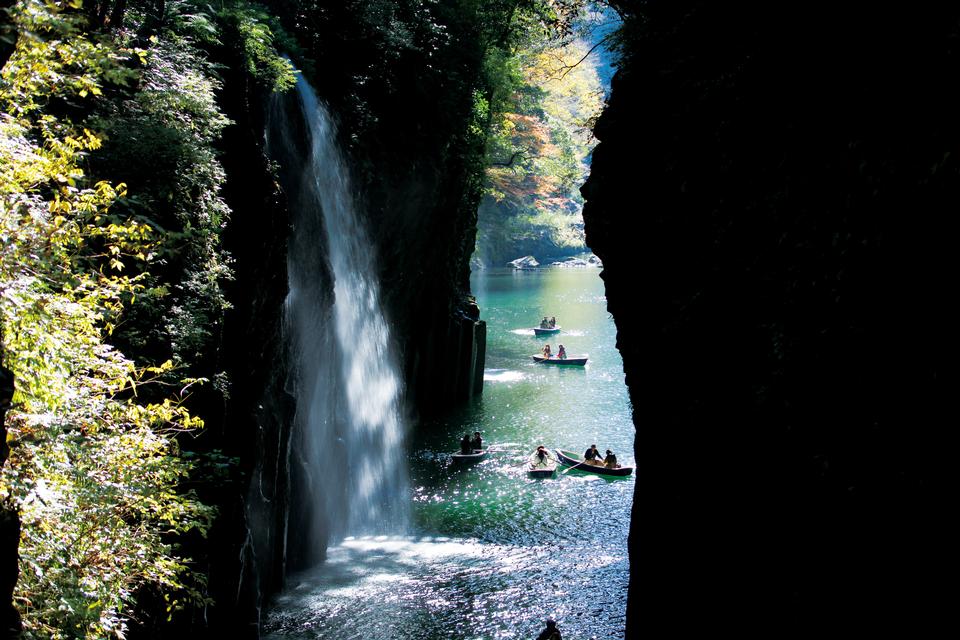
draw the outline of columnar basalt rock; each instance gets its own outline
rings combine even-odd
[[[475,247],[477,208],[482,192],[484,141],[476,122],[475,98],[483,93],[484,44],[480,32],[491,25],[477,25],[473,20],[483,13],[441,2],[410,13],[403,3],[384,2],[374,6],[369,3],[346,3],[309,12],[303,20],[312,32],[300,34],[306,55],[324,62],[323,71],[310,78],[320,97],[337,117],[342,149],[349,162],[360,205],[377,250],[384,306],[393,326],[404,374],[409,409],[420,415],[441,411],[481,387],[469,383],[477,364],[473,353],[483,353],[483,322],[472,316],[469,326],[462,319],[471,316],[469,259]],[[391,25],[370,22],[379,10],[395,17]],[[372,68],[379,69],[375,82],[369,76]]]
[[[225,130],[221,143],[223,164],[227,177],[223,194],[233,213],[224,233],[224,243],[233,258],[234,279],[224,286],[232,307],[226,314],[216,367],[230,380],[224,396],[205,405],[200,413],[207,420],[203,435],[190,446],[231,458],[232,475],[207,488],[209,500],[221,511],[203,555],[207,568],[210,594],[214,601],[194,626],[217,629],[238,638],[258,638],[260,613],[270,595],[281,588],[289,566],[302,566],[296,550],[287,543],[291,525],[297,523],[296,505],[301,496],[292,494],[297,461],[290,456],[294,405],[285,388],[288,356],[283,334],[283,308],[287,293],[286,246],[289,229],[289,203],[278,182],[278,175],[265,150],[266,107],[271,97],[244,72],[241,61],[226,58],[223,62],[221,103],[234,124]]]
[[[960,70],[956,46],[960,11],[944,7],[905,13],[875,5],[798,11],[773,3],[632,3],[618,2],[627,17],[621,64],[607,109],[597,124],[591,177],[584,188],[587,243],[603,261],[609,311],[614,315],[637,427],[637,480],[631,539],[631,584],[627,637],[667,627],[673,635],[730,628],[747,637],[787,636],[832,625],[868,629],[941,623],[948,608],[936,576],[945,541],[942,517],[946,460],[944,364],[951,330],[942,292],[950,289],[946,224],[960,194],[958,100],[942,83]]]

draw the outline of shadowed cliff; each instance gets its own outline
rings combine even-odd
[[[482,30],[500,28],[499,24],[480,25],[484,9],[451,3],[389,2],[347,2],[339,6],[302,6],[295,17],[305,73],[337,118],[342,147],[347,156],[377,250],[385,305],[396,332],[411,407],[422,413],[431,413],[479,392],[482,381],[484,330],[477,307],[469,295],[469,258],[473,251],[483,168],[484,136],[477,133],[474,99],[485,90],[482,77],[487,35]]]
[[[960,12],[954,9],[912,9],[906,12],[863,6],[773,7],[756,3],[616,3],[626,15],[623,55],[609,107],[599,122],[591,176],[584,188],[587,243],[603,261],[609,308],[617,322],[637,431],[638,482],[633,513],[628,637],[668,625],[675,630],[735,629],[749,636],[841,627],[925,626],[943,616],[941,501],[946,470],[944,365],[952,352],[945,292],[949,290],[948,225],[958,194],[956,74]]]
[[[362,11],[309,5],[283,12],[298,40],[293,58],[338,119],[339,146],[350,164],[360,211],[372,231],[384,300],[405,369],[410,411],[429,412],[475,392],[482,376],[483,323],[476,322],[478,311],[467,293],[483,143],[466,134],[472,114],[472,88],[483,53],[466,23],[448,24],[459,40],[440,61],[428,67],[424,59],[433,55],[427,18],[416,13],[396,17],[414,33],[408,42],[385,41],[379,23],[370,24],[373,9],[397,10],[388,1]],[[308,535],[309,495],[300,453],[304,445],[290,429],[295,402],[287,379],[288,355],[282,323],[286,285],[287,240],[297,193],[292,179],[309,149],[307,132],[291,140],[297,148],[267,159],[264,144],[266,94],[242,73],[242,60],[224,59],[222,102],[234,125],[226,130],[222,146],[227,179],[224,196],[234,213],[224,241],[235,258],[236,277],[228,292],[234,308],[227,314],[220,362],[234,382],[222,425],[215,426],[206,445],[220,447],[240,462],[239,484],[215,497],[223,512],[211,551],[210,589],[215,602],[203,624],[255,638],[260,611],[269,595],[280,589],[287,574],[315,563],[330,533],[317,530]],[[367,82],[370,64],[390,58],[377,82]],[[333,287],[323,265],[318,265],[317,277]],[[456,12],[433,20],[461,20]]]

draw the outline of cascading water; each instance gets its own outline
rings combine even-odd
[[[291,349],[290,391],[296,402],[296,430],[292,454],[301,466],[311,506],[306,515],[315,531],[325,532],[332,541],[349,534],[404,534],[407,520],[406,470],[402,452],[404,424],[400,403],[401,383],[388,323],[381,308],[374,250],[358,216],[347,168],[336,146],[336,130],[330,115],[305,80],[298,80],[297,90],[309,140],[308,156],[300,172],[293,170],[289,186],[293,224],[288,246],[289,293],[286,302],[286,328]],[[284,109],[273,109],[271,122],[268,148],[275,157],[284,145],[291,149],[296,128]],[[333,296],[331,301],[329,279],[333,279]]]

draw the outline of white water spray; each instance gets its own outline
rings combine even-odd
[[[336,130],[330,115],[302,77],[297,87],[310,140],[309,154],[293,198],[293,229],[288,246],[289,293],[286,302],[287,326],[291,338],[297,425],[302,437],[302,451],[294,451],[307,473],[316,504],[314,518],[335,537],[350,534],[404,534],[407,518],[406,475],[402,444],[404,427],[400,405],[400,375],[388,324],[381,307],[374,251],[357,213],[348,171],[336,145]],[[334,280],[332,307],[325,275],[329,270]],[[284,120],[284,135],[291,135],[289,124]]]

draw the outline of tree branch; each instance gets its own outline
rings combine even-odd
[[[565,64],[555,71],[558,72],[563,71],[559,76],[552,77],[549,79],[562,80],[571,71],[578,66],[598,48],[612,38],[614,34],[610,33],[604,37],[590,48],[577,62],[572,65],[567,65]]]
[[[520,150],[513,153],[513,154],[507,162],[493,162],[489,163],[489,166],[504,167],[508,167],[512,166],[515,160],[522,158],[526,150]]]

